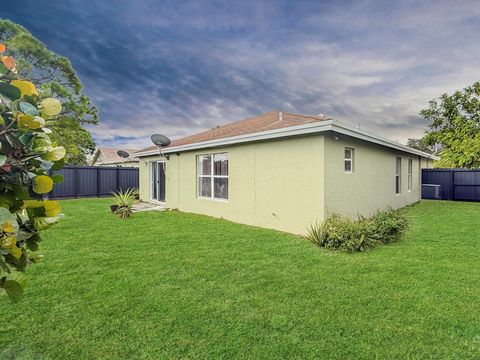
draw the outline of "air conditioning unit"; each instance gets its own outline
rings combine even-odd
[[[425,199],[429,199],[440,200],[441,198],[441,185],[435,184],[422,184],[422,198]]]

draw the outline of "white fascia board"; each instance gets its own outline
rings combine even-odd
[[[221,147],[235,144],[265,140],[286,137],[332,131],[381,145],[435,160],[440,158],[392,141],[378,136],[355,127],[345,124],[335,120],[326,120],[318,122],[253,133],[218,139],[200,142],[173,147],[164,148],[162,153],[166,154],[206,148]],[[159,150],[152,150],[150,151],[135,153],[135,157],[140,157],[157,155]]]
[[[381,145],[399,150],[417,155],[434,160],[438,160],[441,158],[421,151],[379,136],[369,132],[353,126],[334,120],[333,129],[336,132],[353,137],[358,138],[363,140]]]
[[[212,140],[172,147],[167,147],[161,151],[165,154],[205,148],[225,146],[230,145],[249,142],[279,138],[326,131],[331,130],[332,120],[325,121],[277,129],[259,132]],[[134,153],[135,157],[154,155],[158,154],[158,149],[140,153]]]

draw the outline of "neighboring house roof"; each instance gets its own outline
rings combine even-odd
[[[268,113],[222,126],[200,133],[175,140],[167,147],[163,148],[163,153],[169,153],[220,146],[292,136],[332,131],[375,143],[385,146],[436,160],[438,157],[429,154],[381,137],[371,133],[323,116],[305,115],[273,111]],[[140,157],[158,154],[158,146],[152,146],[136,152],[135,156]]]
[[[123,158],[117,155],[117,150],[124,150],[130,154],[134,153],[138,151],[138,149],[128,148],[118,148],[100,147],[96,149],[93,157],[92,164],[113,164],[131,162],[139,162],[138,158],[131,156],[127,158]]]

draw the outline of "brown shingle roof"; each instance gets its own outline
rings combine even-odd
[[[232,123],[203,132],[172,141],[169,147],[173,147],[178,146],[201,142],[254,133],[271,130],[300,125],[327,120],[329,119],[324,116],[304,115],[285,112],[272,111],[261,115]],[[151,146],[138,152],[156,150],[157,146]]]

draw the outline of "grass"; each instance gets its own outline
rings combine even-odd
[[[283,233],[246,226],[198,215],[174,212],[136,214],[132,219],[120,220],[109,213],[109,199],[63,201],[65,217],[60,224],[45,233],[42,249],[45,260],[27,270],[30,286],[21,302],[12,304],[1,296],[0,358],[29,359],[78,359],[245,358],[283,358],[394,359],[421,358],[476,359],[480,358],[480,204],[452,202],[423,202],[407,209],[413,226],[401,241],[364,253],[352,254],[334,253],[319,249],[304,239]]]

